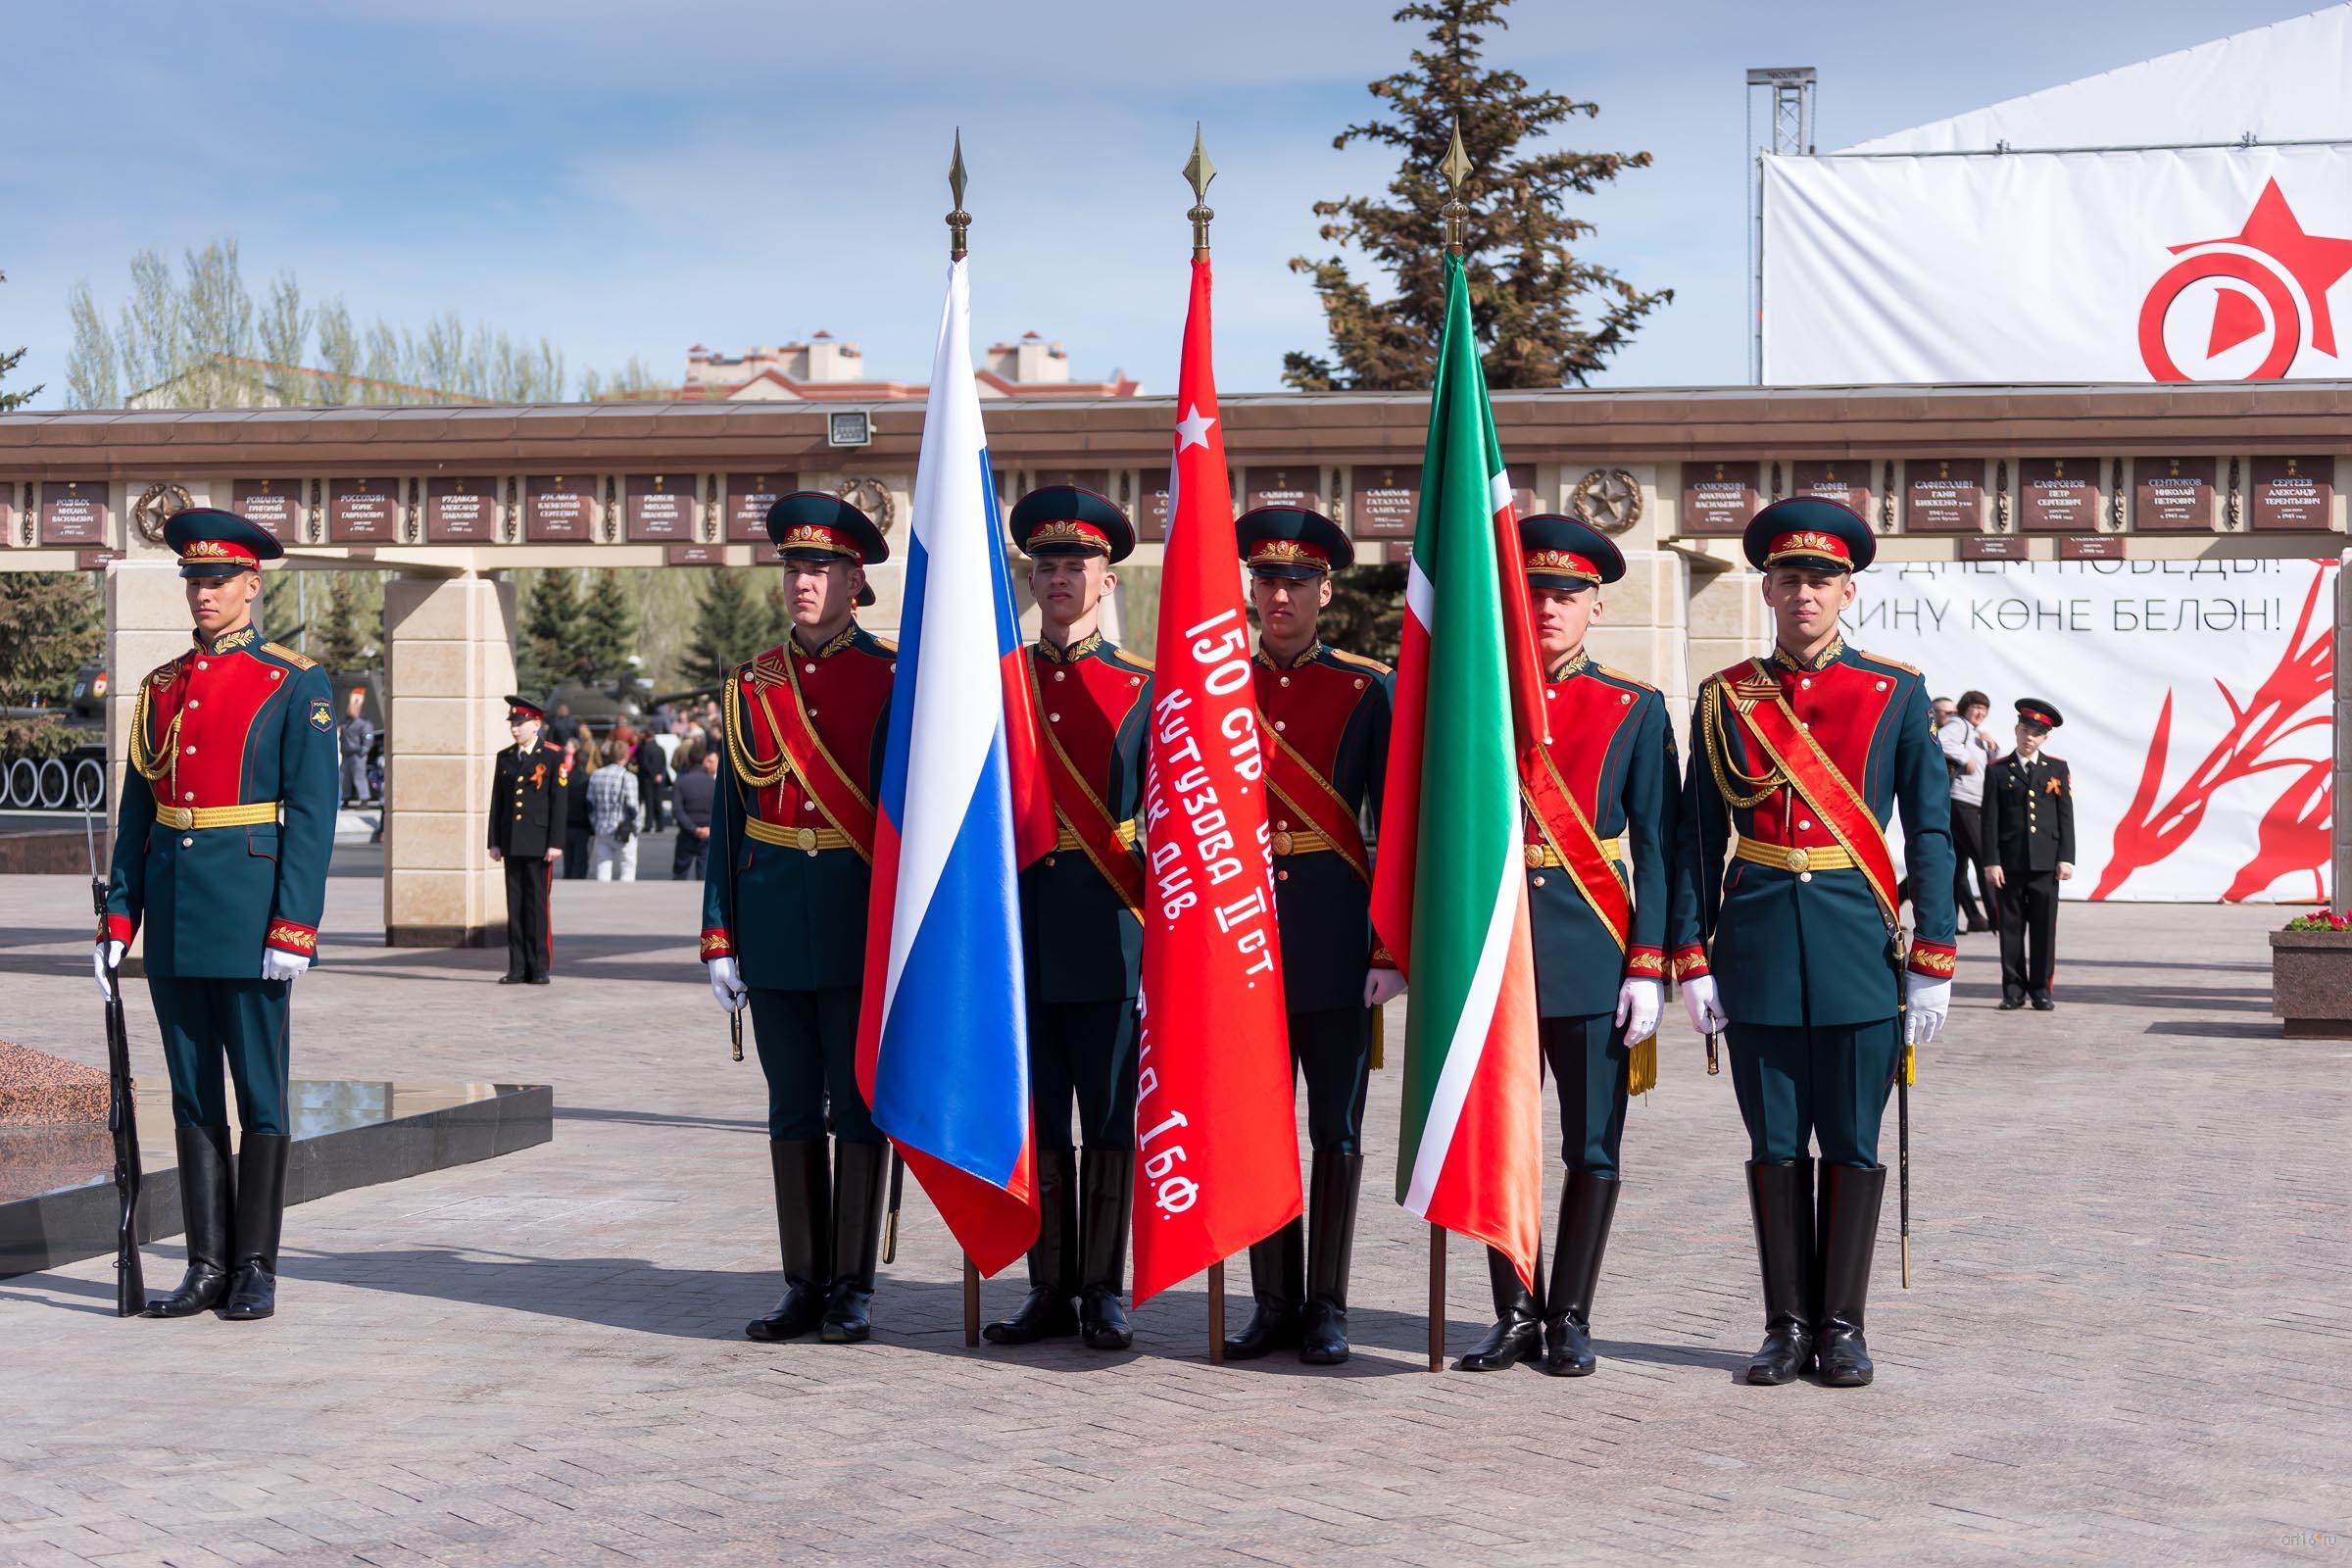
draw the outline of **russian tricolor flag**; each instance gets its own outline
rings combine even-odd
[[[992,1275],[1026,1252],[1038,1231],[1017,869],[1053,846],[1054,831],[970,358],[966,261],[953,262],[923,427],[886,760],[880,786],[858,1074],[877,1124],[893,1141],[980,1272]]]

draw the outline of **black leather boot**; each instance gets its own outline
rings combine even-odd
[[[1312,1157],[1307,1224],[1307,1298],[1302,1316],[1299,1354],[1302,1363],[1330,1366],[1348,1361],[1347,1308],[1353,1235],[1363,1162],[1362,1155],[1317,1152]]]
[[[1489,1247],[1487,1259],[1497,1321],[1485,1337],[1455,1363],[1455,1370],[1490,1371],[1506,1369],[1534,1356],[1541,1348],[1542,1321],[1537,1300],[1518,1278],[1515,1268],[1504,1253]]]
[[[288,1158],[292,1141],[291,1136],[259,1134],[246,1131],[239,1145],[233,1255],[235,1260],[221,1316],[228,1321],[249,1321],[272,1317]]]
[[[1814,1353],[1814,1219],[1811,1159],[1802,1158],[1787,1163],[1747,1163],[1751,1210],[1760,1260],[1768,1336],[1745,1371],[1750,1384],[1778,1386],[1793,1380],[1811,1367]]]
[[[1817,1332],[1820,1377],[1826,1387],[1860,1387],[1870,1384],[1875,1373],[1863,1334],[1867,1295],[1886,1176],[1884,1165],[1868,1169],[1825,1164],[1819,1199],[1821,1280]]]
[[[1039,1237],[1028,1255],[1029,1294],[1010,1317],[986,1325],[983,1336],[992,1344],[1015,1346],[1077,1334],[1079,1326],[1073,1300],[1078,1292],[1075,1247],[1077,1240],[1077,1196],[1073,1175],[1075,1152],[1072,1149],[1038,1149],[1035,1153],[1041,1211]]]
[[[1092,1349],[1124,1350],[1132,1346],[1132,1330],[1122,1299],[1134,1191],[1135,1159],[1133,1150],[1099,1151],[1085,1150],[1081,1163],[1080,1290],[1079,1313],[1082,1341]]]
[[[819,1339],[830,1344],[861,1343],[870,1336],[869,1308],[874,1287],[875,1264],[884,1213],[889,1149],[886,1144],[858,1144],[836,1140],[832,1228],[832,1260],[826,1302],[819,1326]]]
[[[228,1128],[221,1126],[176,1128],[174,1134],[188,1262],[180,1284],[170,1294],[148,1299],[143,1315],[150,1317],[187,1317],[216,1308],[224,1300],[228,1288],[233,1183],[228,1158]]]
[[[745,1334],[753,1340],[770,1344],[798,1338],[817,1329],[823,1313],[829,1281],[826,1271],[831,1261],[831,1200],[828,1140],[816,1139],[769,1141],[777,1232],[786,1291],[771,1313],[747,1323]]]
[[[1297,1348],[1299,1343],[1304,1286],[1305,1226],[1302,1218],[1291,1221],[1271,1235],[1252,1245],[1249,1252],[1254,1308],[1250,1319],[1238,1335],[1228,1335],[1223,1343],[1227,1359],[1257,1359],[1278,1348]]]
[[[1617,1178],[1581,1170],[1571,1172],[1564,1186],[1551,1277],[1546,1292],[1543,1371],[1553,1376],[1584,1376],[1593,1372],[1596,1362],[1591,1344],[1589,1317],[1621,1186]]]

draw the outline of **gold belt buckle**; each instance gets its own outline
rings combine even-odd
[[[1272,853],[1277,856],[1290,856],[1293,852],[1294,839],[1292,832],[1285,830],[1278,830],[1273,833],[1271,839]]]
[[[1787,869],[1792,872],[1802,873],[1808,870],[1810,865],[1810,854],[1805,848],[1792,848],[1788,852]]]
[[[1545,860],[1545,848],[1539,844],[1529,844],[1524,847],[1524,862],[1530,868],[1543,868]]]
[[[809,827],[803,827],[798,830],[797,839],[798,847],[805,852],[814,855],[818,839],[816,830]]]

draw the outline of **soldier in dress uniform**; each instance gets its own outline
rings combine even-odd
[[[1029,1055],[1041,1210],[1041,1232],[1028,1257],[1029,1293],[1014,1313],[985,1330],[992,1344],[1020,1345],[1075,1333],[1096,1349],[1126,1348],[1133,1338],[1122,1299],[1134,1177],[1134,1118],[1144,875],[1134,820],[1141,806],[1152,663],[1104,639],[1099,628],[1102,600],[1117,585],[1112,566],[1133,550],[1133,528],[1114,503],[1081,487],[1055,484],[1025,495],[1010,514],[1011,537],[1031,559],[1029,585],[1041,617],[1041,638],[1028,650],[1047,769],[1059,832],[1056,848],[1020,875]],[[1085,1159],[1076,1173],[1070,1127],[1074,1097]]]
[[[1589,1315],[1620,1188],[1620,1152],[1629,1092],[1644,1092],[1656,1079],[1654,1037],[1662,1005],[1679,766],[1663,697],[1655,688],[1595,662],[1586,650],[1587,631],[1602,614],[1601,587],[1624,577],[1624,557],[1609,539],[1577,517],[1544,514],[1520,522],[1524,565],[1545,676],[1549,743],[1538,767],[1523,762],[1522,816],[1542,1044],[1560,1102],[1565,1178],[1549,1275],[1540,1300],[1523,1285],[1505,1253],[1488,1251],[1497,1324],[1457,1365],[1464,1370],[1496,1370],[1540,1355],[1546,1374],[1583,1377],[1594,1369]]]
[[[337,728],[328,674],[306,656],[266,640],[252,617],[261,593],[260,563],[283,554],[274,537],[237,514],[210,508],[180,512],[165,523],[165,542],[178,554],[194,626],[194,647],[146,676],[135,698],[128,740],[130,771],[122,798],[97,958],[100,987],[143,921],[147,929],[144,962],[170,1076],[189,1263],[178,1289],[148,1303],[147,1316],[181,1318],[219,1307],[229,1320],[272,1315],[291,1125],[287,1101],[291,984],[315,959],[337,811]],[[231,1183],[223,1057],[243,1133]]]
[[[1746,526],[1743,546],[1776,621],[1776,649],[1707,677],[1698,694],[1677,856],[1683,894],[1712,932],[1712,949],[1680,947],[1673,959],[1692,1026],[1709,1035],[1728,1028],[1734,1088],[1752,1142],[1748,1177],[1768,1322],[1766,1340],[1746,1370],[1749,1383],[1786,1384],[1818,1363],[1824,1385],[1860,1386],[1873,1377],[1863,1333],[1870,1268],[1886,1173],[1877,1154],[1885,1102],[1913,1047],[1933,1039],[1948,1008],[1955,944],[1948,781],[1941,752],[1927,727],[1928,694],[1918,670],[1845,646],[1838,622],[1876,548],[1869,525],[1845,507],[1801,496],[1767,506]],[[1900,951],[1896,879],[1883,829],[1899,804],[1917,925],[1905,963]],[[1818,1200],[1810,1145],[1819,1142]]]
[[[2016,751],[1990,767],[1983,802],[1983,841],[1988,858],[1987,878],[1998,897],[2003,997],[2001,1010],[2017,1010],[2029,1002],[2037,1010],[2052,1010],[2056,922],[2062,883],[2073,877],[2075,853],[2073,791],[2068,763],[2043,752],[2049,732],[2064,722],[2056,707],[2040,698],[2017,701]]]
[[[1334,521],[1306,509],[1266,506],[1239,518],[1236,532],[1261,632],[1252,669],[1255,700],[1266,726],[1270,819],[1290,1045],[1296,1071],[1306,1083],[1311,1162],[1306,1213],[1250,1249],[1254,1312],[1242,1331],[1226,1340],[1226,1354],[1240,1360],[1294,1347],[1310,1365],[1348,1360],[1347,1312],[1352,1243],[1364,1157],[1361,1140],[1376,1007],[1403,991],[1402,978],[1372,933],[1369,919],[1370,839],[1376,836],[1391,720],[1394,677],[1388,665],[1321,643],[1317,616],[1331,597],[1330,573],[1352,564],[1352,545]]]
[[[563,849],[571,782],[563,750],[546,737],[544,702],[534,696],[509,695],[506,699],[513,744],[496,755],[488,819],[488,848],[492,859],[503,862],[508,911],[508,970],[500,984],[548,985],[552,968],[552,883]]]
[[[726,759],[710,821],[701,948],[714,995],[731,1012],[748,1005],[767,1087],[771,1167],[786,1291],[776,1308],[745,1329],[755,1341],[783,1341],[815,1331],[828,1344],[866,1340],[889,1151],[857,1083],[856,1060],[875,824],[872,796],[882,765],[896,647],[859,627],[853,615],[867,565],[888,557],[883,534],[860,510],[825,492],[795,492],[775,501],[765,522],[784,570],[792,630],[788,640],[728,672],[721,697]]]

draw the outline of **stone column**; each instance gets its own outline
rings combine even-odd
[[[509,743],[503,697],[514,689],[514,637],[516,604],[512,584],[471,575],[453,577],[401,576],[387,582],[383,612],[387,710],[384,914],[387,946],[472,947],[502,938],[505,912],[503,880],[486,855],[486,812],[496,754]]]
[[[98,842],[101,856],[112,856],[112,823],[117,819],[125,780],[141,788],[149,787],[128,768],[128,738],[136,695],[147,674],[189,649],[192,625],[176,561],[168,556],[119,560],[107,565],[104,586],[106,628],[105,665],[109,680],[106,704],[106,737],[109,790],[105,816],[108,829]],[[142,952],[144,926],[132,954]]]
[[[2352,549],[2341,552],[2335,598],[2335,627],[2332,666],[2334,763],[2331,825],[2331,862],[2328,897],[2330,907],[2344,900],[2352,886],[2352,809],[2345,804],[2352,801]]]

